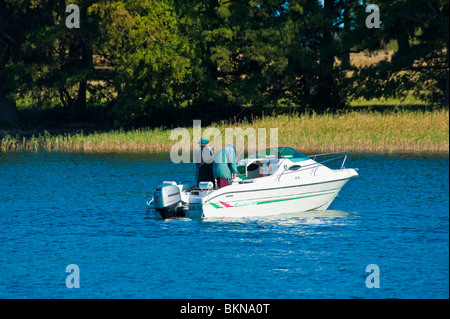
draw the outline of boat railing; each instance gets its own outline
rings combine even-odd
[[[336,151],[338,152],[334,152],[324,153],[311,155],[307,156],[315,161],[316,161],[317,157],[320,157],[333,155],[340,154],[340,155],[330,158],[326,159],[317,163],[322,164],[324,164],[322,163],[333,161],[343,157],[343,161],[342,161],[340,169],[343,169],[348,155],[352,154],[354,152],[352,151]]]
[[[317,170],[321,165],[322,167],[324,163],[334,161],[340,158],[343,158],[340,168],[341,169],[343,169],[348,155],[352,154],[354,152],[352,151],[339,151],[337,152],[322,153],[318,154],[311,155],[307,156],[317,162],[315,163],[310,164],[302,166],[301,165],[300,171],[305,170],[312,169],[311,174],[311,176],[315,176]],[[280,181],[281,177],[285,174],[289,174],[289,168],[287,168],[278,176],[277,180]],[[317,160],[318,157],[330,156],[332,155],[337,155],[330,158],[327,158],[319,162]],[[294,171],[298,173],[298,170]]]

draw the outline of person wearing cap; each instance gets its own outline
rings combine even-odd
[[[236,158],[236,146],[233,144],[228,144],[225,148],[219,151],[214,158],[213,165],[213,174],[217,181],[217,184],[219,188],[230,185],[230,181],[235,178],[237,173]]]
[[[194,163],[196,163],[196,181],[197,187],[200,182],[206,181],[210,181],[214,184],[215,182],[213,174],[213,157],[214,153],[212,149],[206,145],[209,143],[207,139],[201,138],[198,144],[201,146],[194,151]]]

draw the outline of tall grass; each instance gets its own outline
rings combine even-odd
[[[381,113],[368,111],[352,111],[340,114],[327,114],[319,115],[315,113],[303,114],[267,116],[251,121],[243,121],[231,124],[224,122],[211,125],[221,131],[228,127],[245,129],[250,128],[267,128],[267,145],[269,145],[269,128],[278,128],[278,144],[295,148],[305,152],[314,152],[348,150],[367,152],[449,152],[449,109],[429,111],[394,111]],[[6,135],[1,139],[1,151],[27,150],[88,151],[142,151],[161,152],[170,151],[176,141],[170,139],[171,130],[155,129],[139,129],[130,131],[117,130],[109,132],[88,134],[83,133],[58,135],[54,136],[45,131],[37,136],[27,137]],[[188,129],[192,138],[193,132],[192,127]],[[188,144],[192,147],[192,139]]]
[[[352,149],[356,151],[379,152],[449,152],[449,110],[433,111],[434,112],[404,111],[386,113],[370,112],[350,112],[338,115],[328,114],[320,115],[314,114],[304,115],[300,117],[292,118],[281,116],[274,118],[264,118],[259,125],[273,125],[280,128],[281,133],[279,140],[280,144],[291,146],[298,149],[313,151],[334,151]]]

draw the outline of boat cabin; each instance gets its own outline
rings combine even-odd
[[[238,171],[237,177],[243,179],[241,180],[258,178],[275,174],[278,170],[282,162],[286,159],[295,163],[310,160],[309,157],[289,147],[280,147],[276,148],[269,148],[264,151],[252,154],[246,159],[239,162],[237,167]],[[289,168],[294,170],[301,168],[300,164],[295,164]]]

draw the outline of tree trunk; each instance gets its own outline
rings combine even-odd
[[[16,106],[14,102],[12,102],[3,95],[0,95],[0,125],[17,126],[19,119]]]
[[[335,53],[333,49],[333,39],[334,35],[333,30],[333,20],[334,0],[324,0],[324,17],[329,23],[323,31],[322,45],[320,51],[320,71],[317,95],[317,109],[319,112],[323,112],[327,110],[335,110],[337,107],[334,95],[335,89],[335,82],[333,77],[333,73]]]
[[[445,107],[449,107],[449,71],[447,68],[446,73],[445,85],[444,92],[444,105]]]
[[[350,68],[350,45],[348,42],[347,37],[349,36],[350,30],[350,18],[349,13],[350,7],[348,1],[349,0],[346,0],[344,4],[343,17],[343,22],[344,26],[343,27],[344,29],[342,43],[341,64],[342,69],[346,70]]]
[[[77,99],[77,106],[78,108],[77,113],[80,115],[84,115],[86,111],[87,90],[87,82],[84,78],[84,80],[79,82],[78,94]]]
[[[86,72],[83,77],[83,78],[79,83],[78,93],[77,100],[78,114],[83,117],[86,115],[87,97],[87,83],[89,76],[93,69],[93,51],[91,37],[89,34],[85,34],[84,39],[81,39],[81,68]],[[84,11],[83,14],[85,16],[88,14]]]

